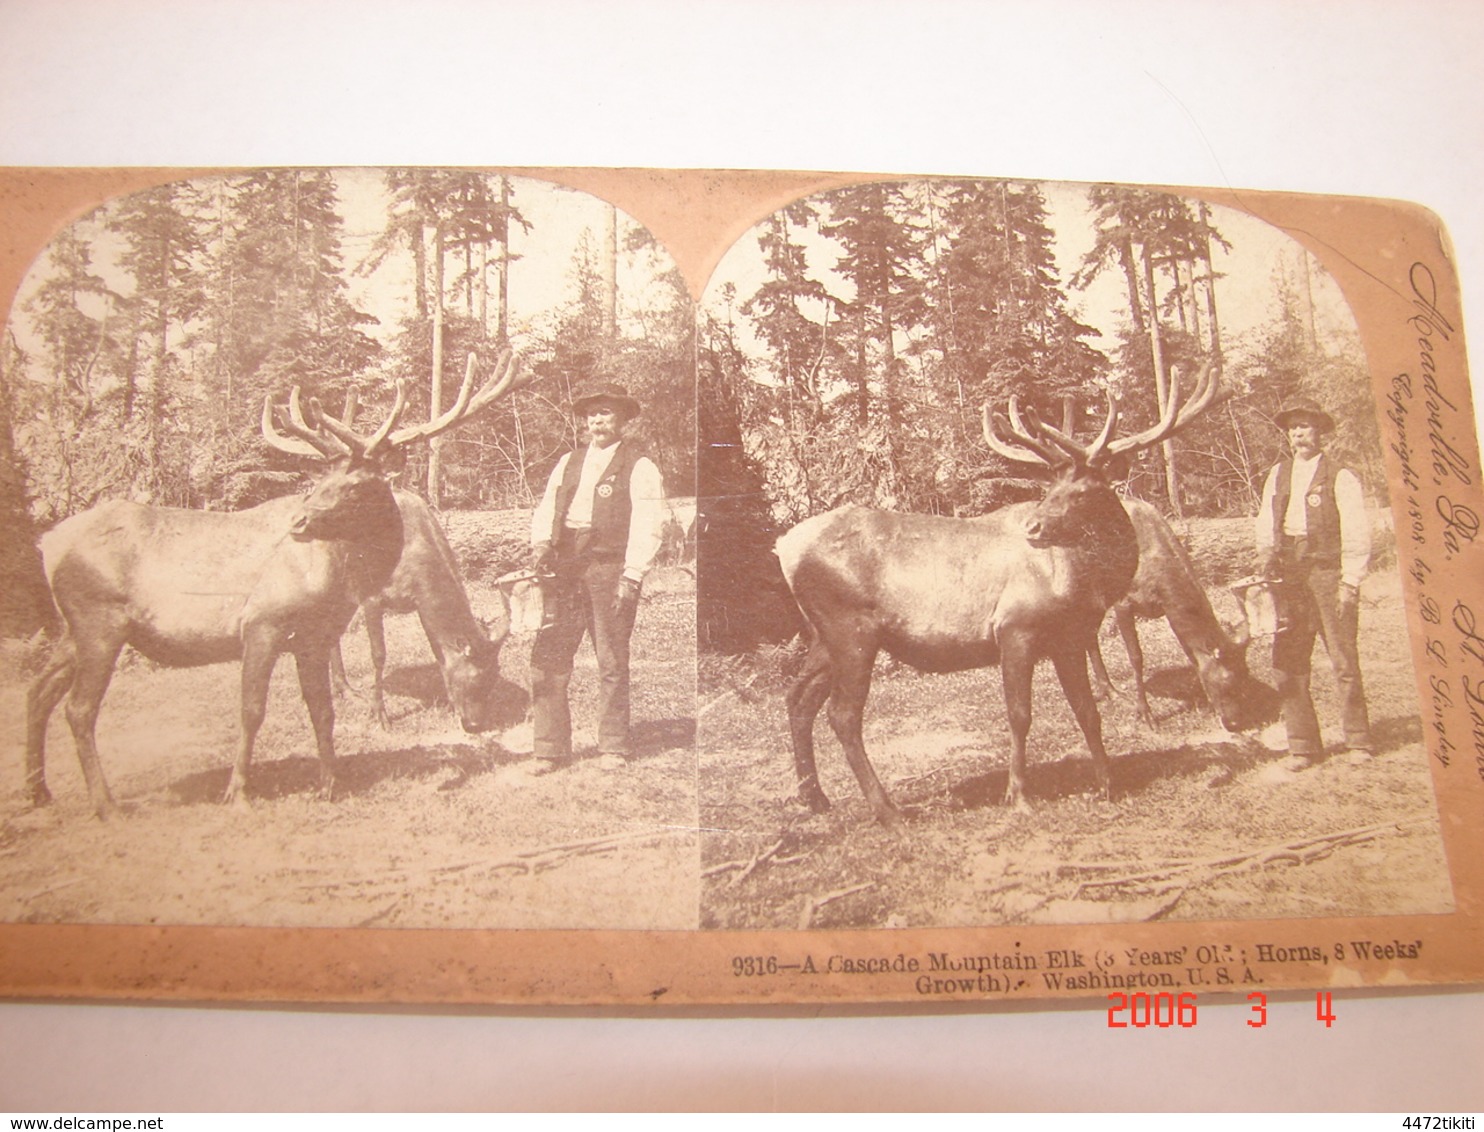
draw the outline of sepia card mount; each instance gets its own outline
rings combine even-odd
[[[1413,203],[1251,191],[848,173],[496,167],[440,170],[0,169],[5,475],[26,516],[23,542],[108,498],[223,512],[304,487],[301,471],[257,451],[259,398],[297,385],[389,401],[398,378],[424,364],[447,368],[446,407],[469,354],[508,342],[532,373],[471,444],[450,434],[441,517],[476,615],[507,618],[503,670],[524,686],[537,621],[523,621],[511,573],[560,441],[577,442],[569,403],[585,379],[617,376],[645,401],[641,435],[663,470],[678,541],[646,581],[634,641],[634,745],[625,766],[601,768],[589,732],[597,671],[584,651],[573,679],[578,745],[572,759],[538,767],[515,729],[475,735],[459,729],[414,618],[389,629],[388,731],[352,692],[337,703],[338,792],[318,797],[312,734],[287,657],[279,665],[244,805],[220,806],[238,728],[239,661],[178,670],[126,649],[97,720],[98,752],[122,813],[98,820],[61,706],[47,729],[49,805],[38,806],[28,773],[27,705],[58,627],[43,611],[10,610],[0,660],[8,725],[0,738],[0,994],[18,998],[532,1005],[1009,1004],[1063,999],[1144,1011],[1285,991],[1433,987],[1484,982],[1484,491],[1454,260],[1442,221]],[[1041,423],[1055,418],[1088,449],[1115,391],[1131,431],[1155,424],[1163,394],[1136,385],[1144,365],[1161,381],[1212,357],[1222,384],[1180,459],[1186,486],[1173,488],[1155,442],[1118,476],[1130,496],[1155,502],[1228,646],[1257,562],[1254,520],[1266,475],[1285,453],[1276,417],[1291,395],[1329,401],[1336,450],[1363,484],[1372,543],[1359,595],[1359,660],[1371,706],[1372,750],[1352,749],[1323,641],[1311,653],[1323,749],[1293,756],[1281,720],[1223,729],[1196,668],[1217,647],[1146,619],[1149,713],[1135,711],[1112,622],[1102,634],[1116,688],[1097,707],[1112,774],[1106,799],[1053,666],[1035,663],[1023,804],[1009,804],[1008,678],[991,664],[877,662],[862,734],[899,820],[872,808],[820,707],[813,733],[828,811],[804,805],[790,739],[789,701],[808,700],[800,619],[770,550],[775,536],[841,504],[935,517],[925,526],[867,525],[781,554],[786,574],[828,545],[875,581],[866,605],[887,609],[892,584],[917,613],[972,622],[985,586],[945,533],[1040,493],[985,446],[997,420],[1055,455]],[[1254,619],[1244,629],[1253,677],[1271,693],[1273,629]],[[334,237],[310,258],[260,265],[294,231]],[[12,595],[34,588],[41,560],[16,553],[6,565]],[[353,625],[344,645],[354,684],[369,673]],[[872,282],[861,252],[895,263]],[[904,546],[929,539],[930,571]]]

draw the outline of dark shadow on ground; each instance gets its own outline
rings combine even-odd
[[[383,690],[385,694],[412,698],[426,704],[446,701],[446,693],[441,671],[435,662],[421,665],[388,669],[383,677]]]
[[[1207,774],[1214,768],[1223,768],[1234,776],[1286,757],[1286,752],[1269,750],[1250,735],[1232,735],[1221,740],[1196,743],[1180,741],[1166,747],[1140,749],[1110,758],[1114,802],[1145,790],[1161,780]],[[1082,794],[1096,797],[1097,783],[1091,759],[1083,749],[1061,758],[1038,761],[1032,749],[1026,771],[1026,796],[1033,806],[1037,800],[1050,801]],[[1001,764],[992,770],[951,782],[946,788],[956,806],[969,810],[1002,805],[1008,780],[1008,768]],[[1392,718],[1373,722],[1372,731],[1379,755],[1422,742],[1421,720],[1414,716]],[[1344,753],[1341,747],[1327,752],[1325,759]],[[930,786],[915,799],[920,801],[935,788]]]
[[[490,772],[497,764],[497,752],[469,745],[462,744],[372,752],[336,758],[335,798],[362,796],[384,781],[396,779],[420,779],[453,773],[451,781],[462,783],[476,775]],[[254,763],[248,774],[247,798],[255,800],[274,800],[293,796],[318,794],[321,784],[321,764],[317,758],[293,757]],[[182,805],[219,803],[230,779],[231,767],[225,766],[183,777],[170,785],[172,801]]]
[[[639,758],[665,750],[694,747],[696,736],[696,722],[694,718],[671,718],[673,719],[639,721],[632,726],[630,736],[634,756]]]

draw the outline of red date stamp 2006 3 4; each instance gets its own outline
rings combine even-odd
[[[1113,992],[1108,995],[1107,1027],[1112,1028],[1194,1028],[1198,1022],[1198,993],[1185,992],[1178,995],[1168,992],[1155,993],[1137,992],[1132,994]],[[1263,1028],[1268,1022],[1267,994],[1255,991],[1247,995],[1252,1015],[1245,1022],[1249,1028]],[[1316,1019],[1329,1028],[1336,1020],[1331,992],[1321,991],[1316,993]]]

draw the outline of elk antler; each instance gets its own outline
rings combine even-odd
[[[1030,418],[1032,425],[1027,426],[1020,413],[1017,396],[1011,396],[1008,407],[1010,420],[993,414],[988,403],[982,409],[983,436],[991,450],[1011,461],[1050,467],[1065,461],[1055,450],[1034,433],[1044,427],[1032,414]],[[1013,438],[1013,442],[1001,438],[998,429],[1007,426]]]
[[[376,449],[386,438],[407,406],[406,382],[398,381],[395,387],[395,402],[389,414],[375,434],[369,437],[364,437],[354,431],[346,420],[333,417],[326,412],[317,400],[311,399],[312,411],[324,429],[330,433],[357,459],[368,459],[373,457]],[[353,412],[356,407],[354,397],[347,397],[347,408]]]
[[[526,381],[528,376],[522,373],[519,361],[511,350],[504,350],[498,358],[489,377],[477,393],[472,390],[477,366],[477,357],[472,352],[468,357],[465,376],[454,404],[435,420],[402,429],[391,435],[388,441],[392,447],[400,447],[414,441],[433,437],[480,411]]]
[[[1090,467],[1095,466],[1102,457],[1119,419],[1119,405],[1110,392],[1105,392],[1108,405],[1108,412],[1099,435],[1090,446],[1084,446],[1078,442],[1066,431],[1044,423],[1040,424],[1041,432],[1077,464]]]
[[[293,386],[286,415],[273,406],[271,395],[265,396],[261,425],[263,436],[270,446],[291,455],[321,457],[333,459],[345,455],[348,450],[333,437],[310,425],[305,419],[300,406],[300,387]],[[311,413],[320,418],[316,404],[311,401]]]
[[[1172,368],[1170,391],[1160,419],[1154,426],[1137,435],[1113,441],[1106,447],[1110,456],[1150,447],[1163,441],[1188,424],[1208,406],[1220,388],[1220,372],[1213,357],[1206,361],[1197,375],[1195,389],[1182,405],[1180,398],[1178,370]]]
[[[308,420],[300,406],[300,387],[293,388],[286,415],[278,411],[279,427],[292,436],[285,436],[274,426],[275,412],[270,398],[264,400],[263,435],[274,448],[293,454],[337,458],[348,454],[358,460],[374,459],[383,449],[394,449],[420,439],[431,438],[478,412],[527,380],[511,350],[503,352],[485,383],[477,392],[473,391],[478,357],[470,353],[463,382],[454,404],[436,420],[393,432],[409,401],[405,381],[396,382],[394,406],[375,433],[367,437],[356,432],[351,425],[358,406],[356,391],[348,391],[342,418],[327,413],[317,399],[310,400]]]

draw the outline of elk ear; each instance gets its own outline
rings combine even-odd
[[[1104,458],[1102,465],[1103,470],[1108,479],[1112,481],[1124,480],[1130,473],[1132,465],[1132,456],[1128,453],[1121,452]]]

